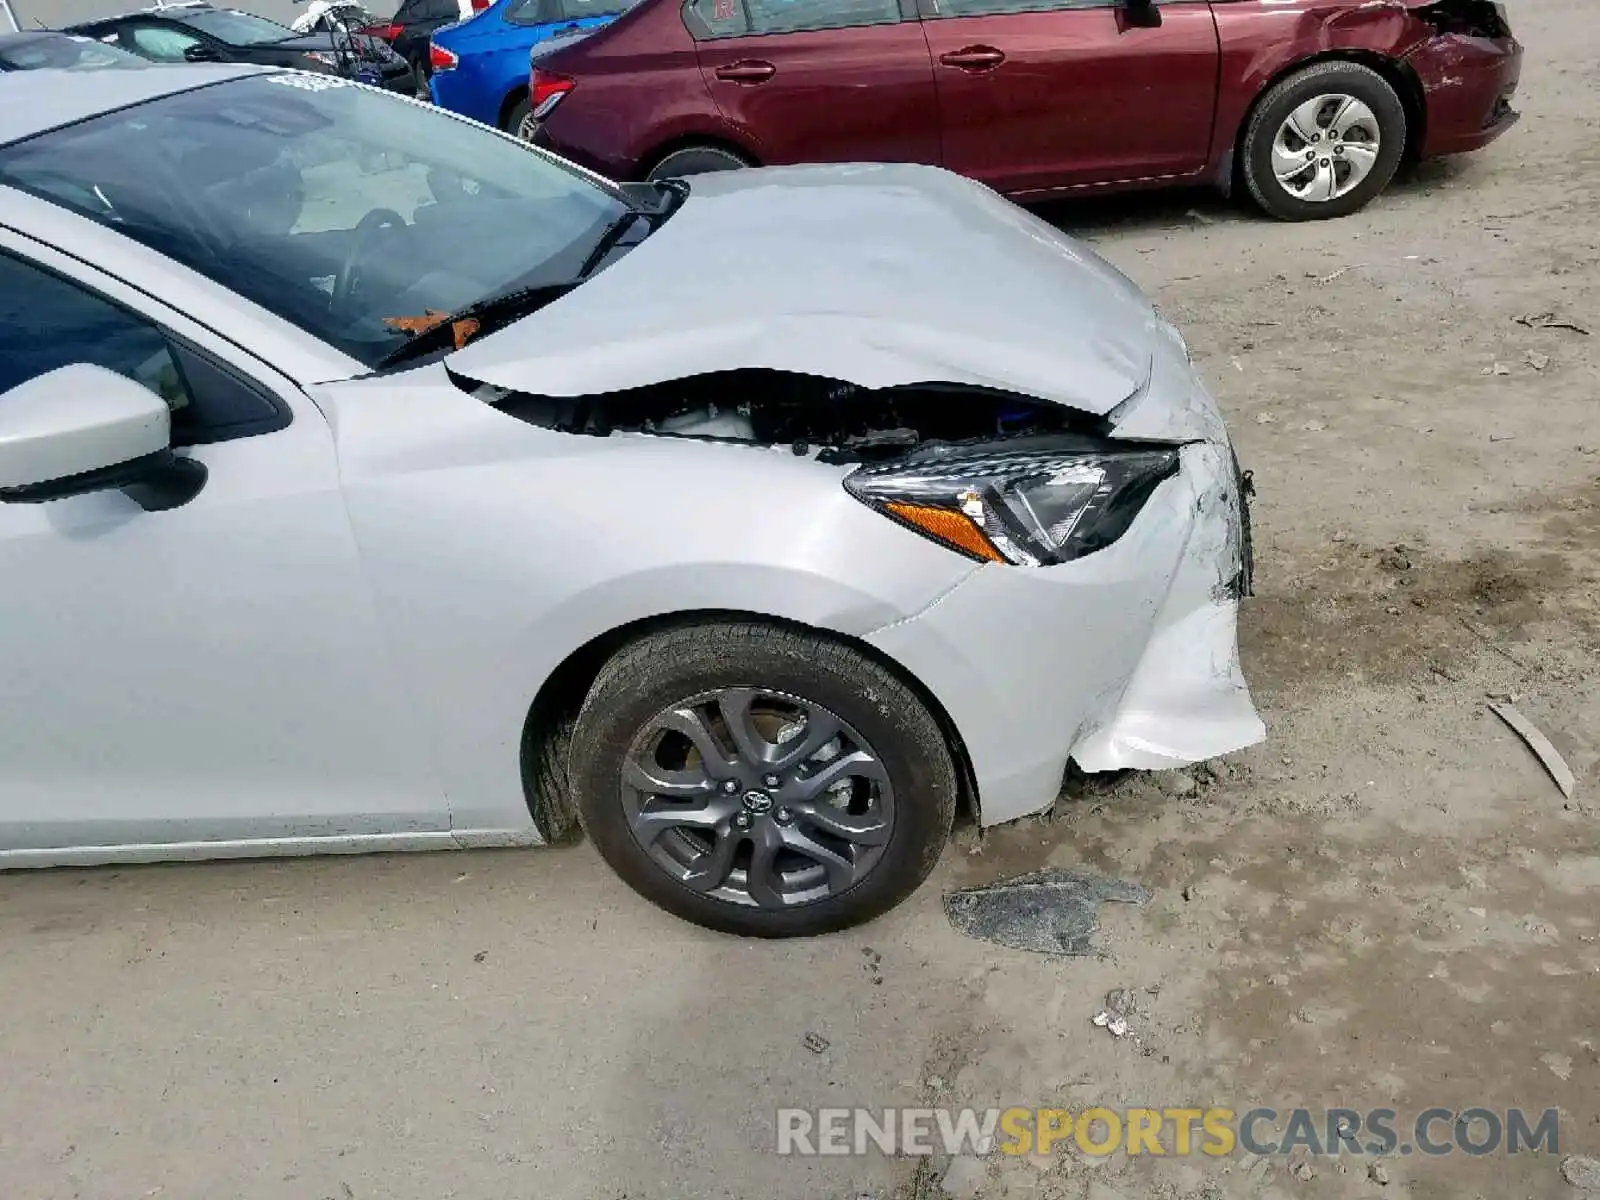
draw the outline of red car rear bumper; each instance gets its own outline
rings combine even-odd
[[[1421,157],[1428,158],[1476,150],[1488,144],[1516,123],[1520,115],[1510,106],[1520,78],[1523,48],[1513,37],[1492,39],[1455,34],[1444,34],[1426,40],[1406,57],[1422,86],[1426,108],[1426,120],[1420,151]]]

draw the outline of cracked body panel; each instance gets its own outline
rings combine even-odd
[[[1406,60],[1418,79],[1426,100],[1427,119],[1420,149],[1425,158],[1477,150],[1508,130],[1520,118],[1510,106],[1519,82],[1522,53],[1520,45],[1511,37],[1494,39],[1451,32],[1434,38],[1413,50]]]

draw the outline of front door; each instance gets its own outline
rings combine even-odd
[[[1219,58],[1218,37],[1209,4],[1202,0],[1156,1],[1159,26],[1136,25],[1125,6],[1105,0],[919,0],[937,82],[945,167],[1012,193],[1093,184],[1195,175],[1209,160]]]
[[[756,146],[762,165],[814,162],[892,161],[936,164],[941,160],[933,72],[919,23],[901,8],[900,0],[692,0],[683,13],[696,42],[701,72],[722,116]]]
[[[116,281],[28,240],[0,231],[0,409],[16,384],[65,364],[89,361],[135,379],[161,394],[173,408],[174,444],[208,467],[208,480],[196,498],[175,510],[147,512],[122,492],[106,491],[36,504],[0,503],[0,851],[448,831],[448,811],[374,614],[342,496],[331,430],[305,394],[236,347]]]

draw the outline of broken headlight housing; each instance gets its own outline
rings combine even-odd
[[[1035,447],[1007,452],[956,452],[923,456],[861,468],[845,479],[845,488],[858,499],[924,535],[974,559],[1028,566],[1049,566],[1075,560],[1111,544],[1124,533],[1157,486],[1178,471],[1179,451],[1176,447],[1133,445],[1065,449]]]

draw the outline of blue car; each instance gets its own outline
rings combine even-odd
[[[558,34],[599,27],[609,23],[629,5],[630,0],[498,0],[470,19],[441,28],[432,35],[430,50],[431,77],[430,88],[434,102],[444,108],[515,134],[529,112],[529,53],[534,45]]]

